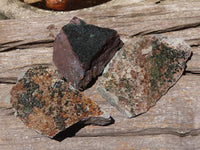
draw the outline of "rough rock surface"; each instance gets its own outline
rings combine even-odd
[[[155,105],[156,101],[164,94],[165,94],[170,87],[172,87],[181,76],[183,72],[188,58],[191,54],[190,47],[186,43],[179,39],[171,39],[165,36],[155,35],[144,39],[137,42],[128,44],[125,46],[118,52],[105,69],[101,78],[98,82],[98,86],[97,88],[100,93],[108,102],[114,106],[128,117],[133,117],[143,113],[147,111],[151,106]]]
[[[38,66],[28,70],[23,76],[23,77],[19,79],[17,84],[12,88],[11,93],[11,102],[13,106],[16,111],[17,116],[29,127],[34,129],[39,132],[50,137],[53,137],[60,132],[63,131],[74,124],[79,123],[85,124],[106,125],[113,122],[112,118],[99,108],[99,106],[93,101],[85,96],[80,92],[76,90],[63,80],[58,78],[58,72],[53,69],[46,67],[42,66]]]
[[[107,64],[112,58],[117,51],[122,47],[123,43],[120,39],[116,31],[111,29],[105,28],[101,28],[93,25],[87,24],[83,21],[78,18],[74,17],[69,24],[65,25],[57,36],[54,43],[53,60],[55,65],[66,80],[72,84],[76,89],[82,90],[88,87],[92,83],[95,78],[100,75]]]

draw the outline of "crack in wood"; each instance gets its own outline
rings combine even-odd
[[[135,13],[133,12],[130,14],[126,14],[126,18],[129,19],[135,18],[138,17],[145,17],[152,16],[165,15],[171,13],[169,12],[162,12],[161,10],[157,10],[153,12],[145,12],[137,13],[139,12]],[[114,14],[116,15],[106,15],[102,17],[97,16],[93,18],[96,18],[105,20],[105,18],[117,18],[121,19],[119,18],[124,18],[124,15],[122,14],[116,14],[118,15]],[[125,26],[129,24],[124,24]]]
[[[199,47],[200,45],[200,44],[193,44],[189,46],[193,47]]]
[[[52,39],[42,39],[38,40],[30,39],[29,40],[25,40],[24,42],[24,40],[20,41],[21,40],[17,41],[14,41],[6,43],[0,45],[0,52],[5,52],[15,50],[21,48],[21,49],[25,48],[40,47],[48,47],[53,46],[53,44],[54,40]]]
[[[5,45],[14,44],[22,41],[24,40],[15,40],[17,41],[11,41],[6,43],[2,43],[1,42],[0,47],[3,47]]]
[[[113,136],[117,137],[118,136],[146,136],[161,135],[165,135],[169,134],[170,135],[174,135],[180,137],[195,136],[199,136],[200,134],[200,129],[183,129],[169,128],[146,128],[148,129],[144,129],[137,131],[126,131],[120,132],[120,131],[113,133],[103,133],[92,134],[94,133],[80,134],[82,133],[75,135],[78,137],[100,137]]]
[[[164,0],[159,0],[155,2],[155,4],[159,4],[163,1],[166,1]]]
[[[192,70],[190,71],[185,71],[184,74],[191,75],[195,75],[200,76],[200,70]]]
[[[14,108],[10,107],[0,107],[0,110],[12,110]]]
[[[1,83],[6,84],[15,84],[17,80],[17,77],[0,77],[0,84],[3,84]]]
[[[196,22],[198,23],[185,24],[172,27],[171,27],[164,29],[152,31],[147,30],[139,32],[135,34],[130,36],[130,38],[132,38],[136,36],[141,36],[153,34],[160,34],[169,32],[173,32],[183,30],[194,28],[200,27],[200,22]]]
[[[15,110],[14,112],[13,107],[5,107],[7,108],[3,107],[0,107],[0,110],[5,111],[5,114],[3,115],[8,116],[13,116],[15,114]]]

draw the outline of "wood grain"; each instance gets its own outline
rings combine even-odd
[[[200,0],[194,0],[189,1],[185,0],[166,0],[162,1],[154,0],[149,0],[138,3],[134,3],[129,0],[121,3],[117,0],[113,0],[109,7],[104,5],[77,11],[68,12],[68,15],[56,14],[56,16],[52,16],[36,18],[11,20],[4,20],[0,21],[0,119],[0,150],[7,150],[13,149],[17,150],[26,149],[34,150],[42,149],[46,150],[53,149],[63,150],[67,148],[70,149],[113,149],[120,150],[125,149],[129,150],[138,149],[200,149],[200,116],[200,89],[200,38],[199,34],[200,30]],[[42,64],[52,66],[52,47],[54,39],[62,26],[67,23],[73,16],[77,16],[83,19],[88,23],[94,24],[100,26],[112,28],[118,31],[123,41],[132,40],[141,36],[147,36],[153,34],[162,34],[170,36],[173,38],[182,38],[192,47],[193,55],[187,64],[186,71],[180,80],[157,102],[156,106],[152,107],[148,112],[132,119],[127,119],[114,108],[107,103],[98,93],[95,88],[95,85],[84,93],[94,100],[115,119],[115,124],[103,127],[95,126],[88,126],[82,129],[72,138],[66,138],[63,142],[58,142],[41,135],[32,130],[27,128],[18,118],[14,117],[9,100],[9,92],[12,87],[21,73],[29,68],[38,64]]]

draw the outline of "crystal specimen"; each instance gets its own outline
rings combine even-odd
[[[101,78],[98,82],[98,86],[97,88],[100,93],[110,104],[114,106],[128,117],[133,117],[148,111],[148,109],[154,105],[159,98],[167,92],[169,88],[173,86],[177,80],[181,77],[185,67],[187,59],[189,58],[191,54],[190,47],[183,41],[179,39],[170,39],[169,37],[158,35],[154,35],[148,38],[141,39],[137,42],[133,43],[130,42],[119,51],[110,62],[105,69]]]
[[[50,137],[53,137],[60,132],[63,131],[74,124],[78,122],[85,124],[106,125],[113,122],[112,118],[99,108],[99,107],[95,102],[88,98],[82,93],[76,90],[63,80],[59,78],[58,72],[53,69],[43,66],[38,66],[28,70],[18,81],[16,85],[12,88],[11,93],[11,102],[13,106],[16,111],[17,116],[29,127],[34,129],[39,132]]]
[[[93,25],[87,24],[83,21],[76,17],[74,17],[69,24],[65,25],[57,36],[54,43],[53,61],[58,70],[68,82],[70,82],[76,89],[83,90],[87,88],[93,81],[95,79],[101,74],[104,68],[118,50],[122,47],[123,43],[120,39],[116,31],[111,29],[105,28],[101,28]]]

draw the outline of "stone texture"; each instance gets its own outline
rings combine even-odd
[[[99,107],[95,102],[88,98],[82,93],[76,90],[62,79],[59,79],[59,73],[53,69],[43,66],[38,66],[28,70],[18,81],[16,85],[12,88],[11,93],[11,103],[13,107],[16,111],[16,115],[29,127],[34,129],[39,132],[50,137],[53,137],[59,133],[59,132],[64,131],[69,127],[73,126],[74,124],[79,123],[83,124],[106,125],[112,123],[112,118],[103,111]]]
[[[76,89],[83,90],[90,86],[95,79],[101,74],[104,68],[118,50],[122,47],[123,43],[120,39],[116,31],[111,29],[105,28],[101,28],[93,25],[87,24],[83,21],[76,17],[74,17],[69,24],[65,25],[57,36],[54,43],[53,60],[55,65],[66,80],[72,84]]]
[[[147,37],[134,43],[129,42],[118,52],[105,69],[101,78],[98,82],[98,86],[97,88],[100,93],[110,104],[114,106],[128,117],[133,117],[143,113],[147,111],[150,107],[154,106],[157,100],[168,91],[168,89],[174,85],[181,76],[183,72],[188,58],[191,54],[190,48],[185,42],[180,39],[171,39],[165,36],[158,35],[154,35],[148,38]]]

